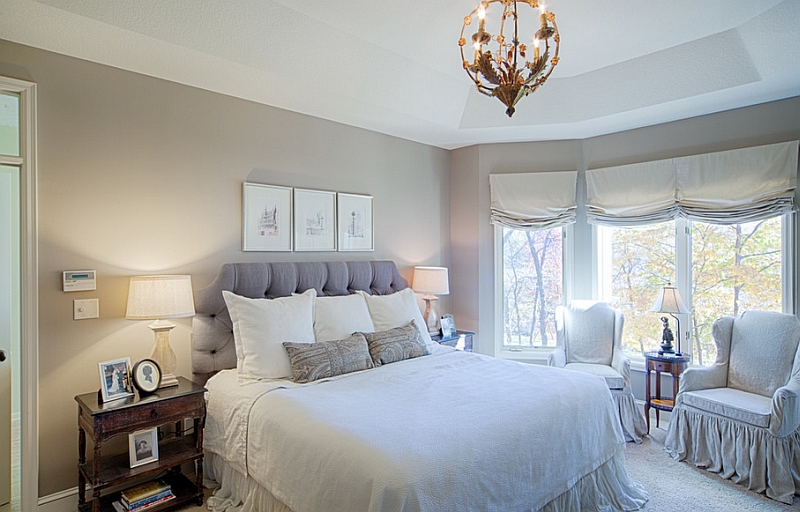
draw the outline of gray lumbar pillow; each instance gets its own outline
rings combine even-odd
[[[413,320],[404,325],[384,331],[371,333],[364,333],[374,365],[379,366],[390,363],[426,355],[430,353],[424,340]]]
[[[347,373],[373,368],[374,366],[364,334],[357,332],[344,339],[312,343],[313,344],[285,342],[283,344],[289,357],[292,371],[292,380],[299,383],[305,383]]]

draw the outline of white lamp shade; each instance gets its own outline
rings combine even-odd
[[[676,287],[668,285],[660,290],[657,298],[650,311],[653,312],[669,313],[674,314],[685,314],[690,313],[690,311],[683,301]]]
[[[445,295],[449,294],[449,286],[448,269],[445,267],[434,267],[420,266],[414,268],[414,274],[412,288],[415,292],[434,295]]]
[[[156,320],[168,318],[192,317],[195,313],[191,283],[191,277],[187,275],[154,275],[152,276],[137,276],[131,277],[127,305],[126,318],[133,320]]]

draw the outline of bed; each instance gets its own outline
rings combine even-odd
[[[644,489],[628,477],[624,465],[625,444],[609,390],[601,378],[551,367],[514,363],[437,345],[418,325],[424,325],[414,295],[392,261],[224,264],[214,282],[194,295],[197,314],[193,320],[192,353],[193,379],[207,386],[208,414],[204,439],[207,475],[218,486],[208,504],[214,511],[269,512],[350,512],[638,510],[648,501]],[[270,337],[295,342],[266,347]],[[313,304],[308,327],[308,303]]]

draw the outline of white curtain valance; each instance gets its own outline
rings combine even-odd
[[[528,230],[545,229],[567,225],[575,222],[576,212],[576,193],[577,171],[564,171],[560,172],[543,172],[490,175],[491,205],[491,223],[515,229],[524,229]]]
[[[590,223],[600,224],[634,226],[668,221],[679,217],[716,224],[730,224],[755,221],[790,212],[794,209],[794,199],[798,168],[798,141],[685,157],[591,170],[587,171],[587,218]]]

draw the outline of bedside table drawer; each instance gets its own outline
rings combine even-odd
[[[671,363],[667,362],[659,361],[650,361],[652,371],[669,372],[671,368]]]
[[[106,438],[122,432],[129,432],[165,423],[176,422],[186,418],[205,416],[205,404],[203,395],[194,395],[175,398],[167,401],[155,401],[151,403],[144,403],[96,419],[96,428],[101,431]]]

